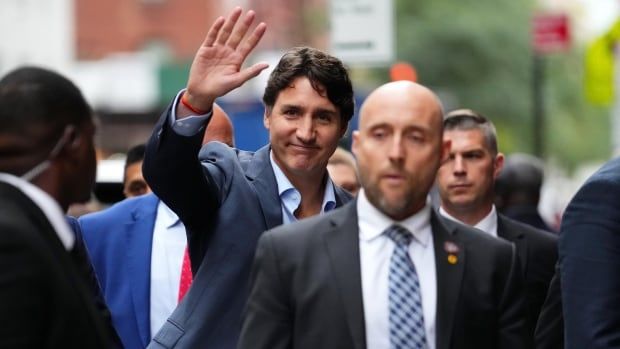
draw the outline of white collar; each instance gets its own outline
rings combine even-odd
[[[73,248],[75,241],[75,236],[68,224],[60,206],[54,198],[38,187],[16,176],[6,173],[0,173],[0,180],[14,186],[32,200],[42,211],[54,229],[59,239],[65,248],[69,251]]]
[[[474,227],[487,233],[493,236],[498,236],[497,231],[497,213],[496,209],[493,204],[490,211],[486,216],[473,226]],[[460,220],[451,215],[442,208],[444,207],[439,207],[439,213],[443,216],[449,219],[463,224],[468,225]]]
[[[157,219],[161,221],[162,225],[167,228],[170,228],[180,223],[180,220],[176,213],[169,208],[164,202],[160,200],[158,204],[157,211]]]

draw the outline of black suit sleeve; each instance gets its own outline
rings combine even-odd
[[[581,188],[572,200],[564,214],[560,236],[561,284],[566,348],[606,348],[617,347],[620,343],[620,170],[620,166],[616,165],[598,173]]]
[[[564,333],[563,328],[563,321],[562,306],[560,284],[560,272],[559,263],[556,266],[556,271],[550,283],[546,299],[543,305],[537,324],[535,334],[536,349],[552,349],[563,348],[564,343],[563,338]]]
[[[243,316],[243,323],[238,349],[276,349],[292,347],[292,330],[293,322],[291,306],[287,293],[283,288],[282,276],[278,269],[278,260],[271,235],[267,232],[260,237],[251,274],[250,293]]]

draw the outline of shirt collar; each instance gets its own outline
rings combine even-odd
[[[47,193],[38,187],[20,178],[7,173],[0,173],[0,180],[14,186],[31,199],[42,211],[56,232],[59,239],[67,251],[73,248],[75,241],[75,236],[65,219],[64,214],[58,202]]]
[[[176,213],[169,208],[164,202],[160,200],[158,204],[157,213],[157,219],[161,221],[162,225],[168,229],[173,227],[178,224],[180,224],[180,220]]]
[[[270,161],[276,180],[280,199],[290,212],[294,212],[298,208],[301,201],[301,196],[298,190],[295,188],[275,161],[273,157],[273,152],[271,149],[270,154]],[[336,204],[334,185],[328,174],[324,191],[324,196],[322,204],[322,212],[326,212],[335,208]]]
[[[369,202],[364,190],[362,189],[358,192],[357,201],[358,217],[360,224],[364,224],[372,227],[372,229],[360,230],[360,239],[369,241],[381,236],[384,231],[393,224],[398,224],[409,230],[420,244],[426,247],[431,237],[431,229],[427,229],[430,225],[430,218],[431,210],[430,201],[428,200],[423,208],[413,215],[401,221],[396,221],[389,217],[379,210]]]
[[[490,212],[481,220],[472,227],[474,227],[487,233],[493,236],[498,236],[497,231],[497,213],[496,209],[494,205],[492,205]],[[441,215],[449,219],[463,224],[469,225],[454,217],[444,210],[443,207],[439,207],[439,211]]]

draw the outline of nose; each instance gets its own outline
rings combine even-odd
[[[314,143],[316,135],[313,121],[311,116],[308,115],[301,118],[298,123],[296,131],[296,135],[299,140],[304,143]]]
[[[467,172],[466,171],[465,163],[462,156],[456,156],[454,157],[453,166],[453,171],[454,175],[463,175]]]
[[[388,156],[391,161],[395,162],[402,161],[404,158],[404,151],[400,136],[395,136],[390,144],[390,146],[388,150]]]

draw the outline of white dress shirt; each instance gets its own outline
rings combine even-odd
[[[178,296],[183,258],[187,243],[186,234],[184,226],[175,213],[162,202],[158,204],[153,234],[151,261],[150,296],[150,322],[151,336],[155,335],[159,330],[176,307],[178,303]]]
[[[54,198],[38,187],[20,178],[7,173],[0,173],[0,181],[7,183],[15,187],[21,191],[35,203],[42,211],[56,232],[59,239],[67,251],[72,250],[75,242],[75,236],[73,232],[66,221],[65,216],[60,206]]]
[[[494,205],[492,205],[492,208],[488,215],[486,216],[475,225],[473,227],[485,232],[494,237],[498,237],[497,226],[497,213],[496,209]],[[449,219],[460,223],[465,225],[469,225],[452,216],[443,209],[443,207],[440,207],[439,212],[441,215]]]
[[[369,202],[363,189],[358,193],[357,204],[359,231],[360,260],[367,349],[390,349],[389,310],[389,273],[390,261],[395,245],[391,239],[382,233],[390,226],[396,223],[408,229],[414,237],[409,247],[409,255],[415,266],[419,279],[424,319],[425,331],[429,349],[435,349],[436,323],[437,283],[433,240],[430,219],[431,208],[429,202],[424,208],[414,215],[400,222],[396,222],[378,210]]]

